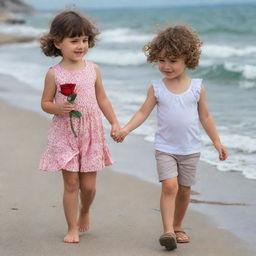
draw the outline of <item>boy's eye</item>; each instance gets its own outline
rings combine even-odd
[[[83,42],[88,42],[88,39],[84,39]]]
[[[76,43],[78,41],[76,40],[72,40],[71,43]]]

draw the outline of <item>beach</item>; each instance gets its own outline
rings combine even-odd
[[[159,199],[161,188],[156,172],[153,141],[156,128],[156,114],[154,110],[146,122],[132,133],[123,143],[117,144],[109,137],[109,124],[103,118],[108,143],[114,160],[113,166],[108,167],[98,173],[96,197],[91,209],[92,224],[89,231],[81,235],[80,244],[65,244],[62,239],[66,233],[66,225],[62,204],[63,181],[61,173],[49,173],[38,170],[40,156],[45,149],[47,135],[51,116],[40,110],[40,99],[44,81],[44,76],[48,68],[58,63],[60,59],[47,58],[42,54],[37,40],[47,29],[54,11],[44,11],[33,14],[23,14],[24,24],[0,24],[0,107],[1,113],[0,130],[2,167],[0,173],[0,255],[6,256],[33,255],[74,255],[149,256],[153,255],[206,256],[224,255],[229,256],[256,256],[256,168],[256,120],[256,65],[255,28],[254,24],[256,6],[232,6],[168,8],[87,10],[99,25],[101,32],[96,47],[90,50],[85,59],[97,63],[101,69],[104,86],[122,126],[126,123],[143,102],[151,80],[160,79],[160,75],[156,67],[146,63],[146,59],[141,49],[143,45],[153,38],[156,24],[163,24],[170,21],[192,24],[204,42],[200,64],[196,70],[188,72],[194,78],[202,78],[207,91],[207,101],[223,143],[229,150],[229,159],[221,163],[211,143],[203,131],[201,160],[198,169],[197,182],[192,188],[191,202],[184,223],[184,229],[191,238],[190,244],[178,244],[178,249],[168,253],[157,243],[162,231],[161,217],[159,209]]]
[[[166,251],[158,244],[158,238],[162,232],[159,208],[159,201],[160,185],[144,181],[130,175],[113,171],[119,168],[129,169],[140,168],[146,160],[153,161],[153,157],[147,154],[150,149],[146,147],[144,152],[131,151],[131,143],[136,142],[133,149],[140,145],[137,136],[131,136],[123,146],[109,142],[116,164],[98,173],[97,194],[91,210],[91,230],[81,235],[80,244],[65,244],[62,240],[66,230],[66,226],[62,206],[62,180],[61,173],[47,173],[38,170],[39,158],[45,147],[48,128],[50,124],[49,120],[33,112],[15,108],[0,100],[1,120],[0,126],[2,167],[0,174],[1,181],[0,185],[1,213],[0,254],[5,256],[32,255],[118,255],[166,255]],[[179,245],[177,250],[167,253],[171,255],[197,256],[224,255],[240,256],[253,255],[253,248],[223,227],[218,227],[212,219],[190,207],[185,220],[184,228],[192,238],[189,244]],[[208,170],[203,174],[200,164],[200,178],[197,188],[204,188],[205,176]],[[225,189],[225,184],[221,178],[218,182],[218,190]],[[254,228],[248,222],[247,230]],[[127,156],[132,157],[133,161],[127,160]],[[149,171],[154,171],[154,166],[151,166]],[[191,198],[195,198],[196,194],[195,190]],[[215,172],[216,177],[221,173]]]

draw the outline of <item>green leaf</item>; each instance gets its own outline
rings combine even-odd
[[[75,99],[76,99],[77,94],[72,94],[67,97],[67,101],[72,104],[73,104]]]
[[[78,118],[82,117],[82,116],[81,112],[80,112],[76,110],[73,110],[70,112],[72,117],[74,117]]]

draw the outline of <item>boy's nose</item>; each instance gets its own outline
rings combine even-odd
[[[164,65],[164,69],[170,69],[171,67],[170,63],[166,62]]]

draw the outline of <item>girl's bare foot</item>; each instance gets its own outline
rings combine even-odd
[[[70,230],[64,238],[64,242],[67,243],[79,243],[79,235],[77,230]]]
[[[88,230],[90,226],[90,221],[89,212],[85,213],[81,212],[83,211],[81,209],[79,218],[78,222],[79,230],[80,232],[84,232]]]

